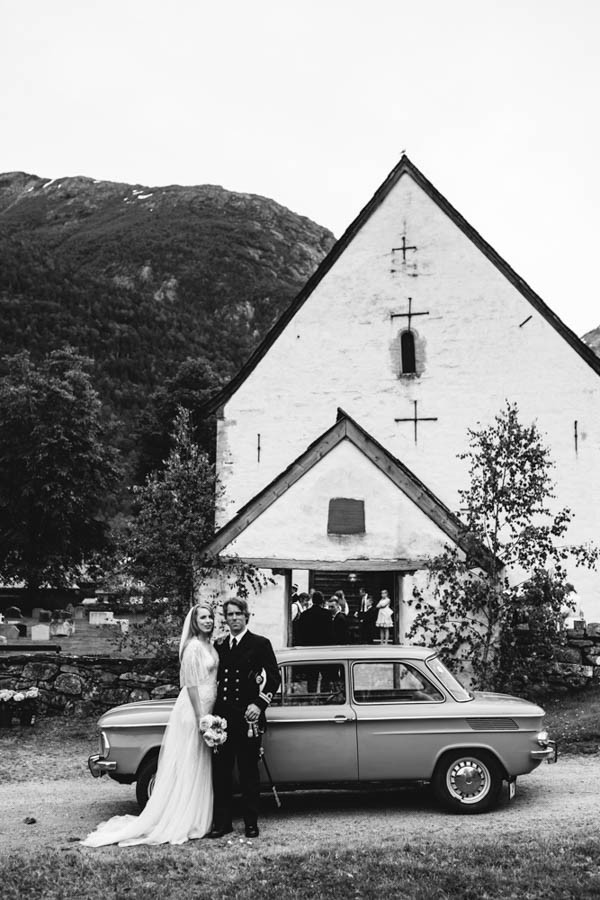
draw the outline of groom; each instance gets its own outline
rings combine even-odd
[[[259,831],[257,823],[260,787],[258,766],[262,732],[266,728],[265,711],[280,683],[278,666],[270,641],[266,638],[252,633],[248,630],[249,610],[245,599],[233,598],[223,603],[223,614],[230,633],[215,645],[219,656],[217,698],[214,712],[227,720],[227,741],[220,747],[213,760],[214,806],[213,827],[207,837],[218,838],[232,831],[232,774],[235,761],[238,765],[246,838],[258,838]]]

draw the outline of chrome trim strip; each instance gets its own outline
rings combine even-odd
[[[143,728],[166,728],[167,721],[159,723],[139,723],[123,724],[119,723],[111,724],[104,724],[101,730],[110,729],[116,730],[120,729]]]
[[[358,722],[383,721],[396,721],[400,720],[405,722],[416,721],[425,721],[446,719],[455,723],[460,723],[464,725],[465,730],[471,733],[472,729],[468,726],[464,716],[459,713],[455,716],[450,711],[445,714],[418,716],[414,715],[398,716],[357,716]],[[533,733],[537,734],[539,728],[523,728],[519,727],[517,731],[527,733]],[[507,733],[514,733],[514,729],[505,731]],[[489,733],[497,733],[491,729]],[[478,734],[484,732],[474,732]]]
[[[357,723],[357,719],[351,716],[341,719],[341,713],[339,718],[326,718],[320,719],[316,718],[312,719],[307,718],[297,719],[268,719],[270,725],[283,724],[313,724],[317,723],[324,724],[329,724],[333,723],[342,724],[345,722]]]

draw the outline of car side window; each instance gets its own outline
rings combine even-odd
[[[373,662],[355,663],[353,667],[353,693],[356,703],[405,702],[438,702],[444,699],[441,693],[423,674],[410,664],[396,661]]]
[[[299,663],[283,666],[281,671],[282,677],[281,690],[275,705],[294,706],[336,705],[345,703],[347,695],[344,664],[330,663],[309,664]]]

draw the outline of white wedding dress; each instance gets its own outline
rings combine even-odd
[[[161,748],[154,788],[147,804],[139,816],[128,815],[116,816],[101,824],[81,842],[84,846],[95,847],[111,844],[130,846],[141,844],[180,844],[192,839],[203,837],[211,829],[213,809],[212,753],[199,733],[197,719],[187,689],[194,686],[198,689],[202,715],[211,714],[215,702],[218,656],[211,644],[194,637],[187,644],[183,652],[180,673],[181,690],[171,713]]]

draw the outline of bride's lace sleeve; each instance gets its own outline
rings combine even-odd
[[[208,655],[199,642],[192,640],[187,645],[184,652],[180,669],[180,687],[190,687],[197,686],[205,681],[208,677],[208,669],[207,667]]]

